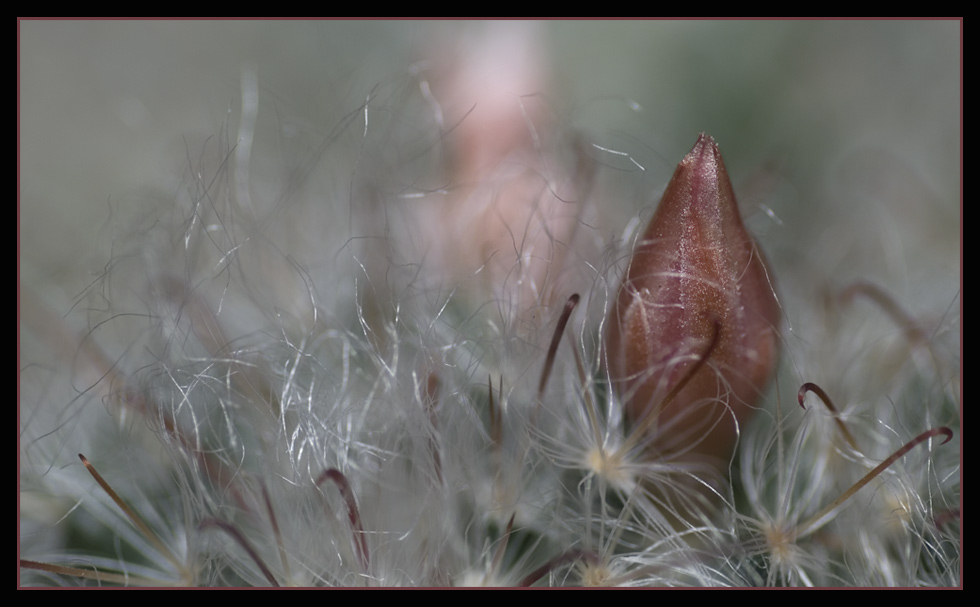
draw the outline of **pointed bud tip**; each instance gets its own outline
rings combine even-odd
[[[714,157],[711,159],[721,162],[720,154],[718,146],[713,137],[703,132],[701,132],[691,150],[680,163],[682,164],[689,163],[698,160],[704,160],[707,154],[711,154]]]

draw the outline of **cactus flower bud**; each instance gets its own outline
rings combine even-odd
[[[688,452],[724,458],[730,457],[739,424],[745,422],[773,373],[778,357],[778,330],[780,312],[766,260],[742,223],[733,190],[715,140],[702,133],[690,153],[680,162],[641,241],[636,246],[608,322],[606,338],[609,376],[632,426],[644,432],[654,451]]]

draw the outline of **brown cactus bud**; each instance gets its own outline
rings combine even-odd
[[[702,133],[690,153],[680,162],[641,241],[637,243],[607,326],[606,343],[610,378],[635,430],[645,432],[653,450],[674,452],[685,451],[726,458],[730,456],[736,437],[736,424],[745,422],[771,377],[777,361],[780,312],[774,293],[772,276],[758,246],[743,225],[733,190],[715,140]]]

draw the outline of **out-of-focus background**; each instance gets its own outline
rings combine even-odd
[[[899,296],[928,301],[927,307],[953,300],[959,278],[960,84],[960,23],[956,21],[574,22],[538,22],[530,34],[539,40],[550,80],[541,87],[565,128],[582,129],[590,143],[629,153],[645,168],[633,200],[614,200],[609,230],[621,229],[629,217],[654,202],[671,171],[702,130],[718,139],[744,209],[770,208],[782,225],[757,212],[748,219],[777,265],[781,256],[801,257],[801,267],[846,280],[859,277],[887,282]],[[317,118],[357,107],[376,84],[406,77],[411,64],[431,55],[438,44],[481,34],[490,25],[478,22],[224,21],[21,21],[20,26],[20,237],[22,278],[30,289],[62,285],[70,294],[85,286],[109,255],[106,227],[111,207],[172,190],[188,164],[187,143],[219,132],[228,114],[240,106],[242,68],[252,66],[258,76],[261,107],[318,129]]]

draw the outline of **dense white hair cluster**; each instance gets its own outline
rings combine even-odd
[[[273,75],[247,62],[235,76],[241,88],[225,117],[206,136],[184,135],[181,179],[122,199],[105,183],[104,266],[66,299],[51,279],[37,278],[21,291],[20,444],[21,585],[299,586],[959,586],[959,300],[953,263],[956,218],[947,201],[923,211],[919,205],[957,192],[901,169],[916,161],[903,151],[842,151],[824,211],[794,210],[814,201],[781,166],[768,166],[739,194],[747,222],[768,252],[784,320],[780,371],[751,421],[739,427],[737,454],[721,464],[688,457],[680,442],[702,439],[636,431],[608,377],[602,331],[634,247],[669,174],[698,132],[670,147],[576,124],[593,109],[563,102],[548,82],[541,23],[466,27],[472,40],[439,43],[361,90],[356,73],[320,80],[317,107],[278,97]],[[22,206],[32,204],[34,173],[27,172]],[[602,99],[602,107],[636,108],[635,101]],[[773,192],[791,202],[759,203]]]

